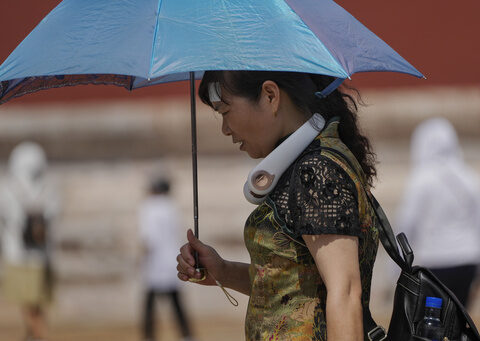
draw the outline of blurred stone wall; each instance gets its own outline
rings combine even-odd
[[[129,101],[88,103],[74,106],[62,105],[14,105],[10,104],[0,107],[0,158],[6,158],[14,145],[25,139],[35,140],[45,147],[49,156],[55,160],[112,159],[159,157],[169,155],[183,155],[191,153],[190,104],[187,97],[162,101]],[[480,131],[480,87],[478,88],[433,88],[420,91],[414,90],[366,91],[362,93],[362,99],[365,105],[360,107],[360,121],[369,136],[376,140],[405,140],[420,121],[432,116],[441,116],[449,118],[455,126],[462,138],[478,138]],[[197,115],[199,152],[208,154],[217,153],[234,153],[236,147],[230,144],[231,139],[223,136],[220,132],[221,118],[202,103],[197,103]]]

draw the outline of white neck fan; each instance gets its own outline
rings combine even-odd
[[[316,137],[325,125],[325,120],[320,114],[315,113],[312,117],[293,133],[256,166],[250,171],[243,189],[245,197],[250,203],[257,205],[261,204],[276,185],[283,172],[290,166],[301,153]]]

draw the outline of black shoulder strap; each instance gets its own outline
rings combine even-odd
[[[407,271],[409,267],[400,254],[398,249],[398,245],[393,231],[386,215],[378,202],[371,192],[367,190],[367,187],[356,168],[345,155],[336,149],[328,147],[321,147],[319,148],[338,156],[341,160],[345,161],[354,172],[361,183],[367,198],[375,213],[376,217],[378,220],[379,234],[379,238],[386,251],[395,263],[401,268]]]

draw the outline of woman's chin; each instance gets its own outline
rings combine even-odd
[[[258,152],[254,152],[246,150],[245,152],[249,155],[249,157],[253,159],[258,159],[263,158],[267,155],[263,155],[263,154]]]
[[[245,143],[246,142],[242,143],[240,150],[247,153],[248,154],[250,158],[255,159],[265,158],[268,154],[261,150],[261,148],[250,148],[250,145],[246,145]]]

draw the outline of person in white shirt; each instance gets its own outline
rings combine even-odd
[[[448,120],[440,118],[434,118],[421,123],[415,130],[411,141],[412,167],[408,185],[399,212],[398,226],[400,231],[405,232],[415,253],[418,263],[427,267],[448,287],[452,290],[465,307],[467,305],[470,288],[476,274],[476,270],[480,261],[480,185],[477,175],[464,163],[456,132]]]
[[[155,298],[163,296],[168,297],[172,302],[180,329],[184,340],[192,340],[191,331],[184,308],[180,299],[179,281],[176,274],[176,259],[177,251],[181,243],[179,235],[181,231],[179,219],[179,214],[173,201],[169,196],[170,184],[166,179],[158,179],[152,183],[148,197],[142,202],[139,213],[140,237],[143,245],[144,253],[144,269],[145,299],[143,323],[143,336],[145,340],[153,341],[155,337]]]

